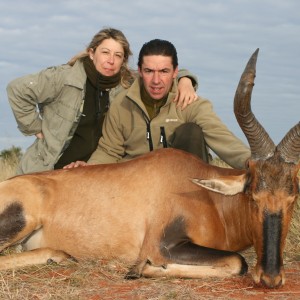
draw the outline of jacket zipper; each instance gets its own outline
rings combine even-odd
[[[141,111],[143,115],[144,119],[146,123],[146,138],[148,141],[149,146],[149,150],[150,152],[154,150],[153,145],[153,143],[151,131],[151,127],[150,125],[151,121],[147,116],[141,107],[134,101],[133,101],[138,107]],[[164,148],[168,148],[167,143],[165,132],[165,128],[163,126],[161,127],[160,128],[160,143],[162,143]]]

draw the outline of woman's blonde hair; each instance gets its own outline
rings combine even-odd
[[[104,28],[97,33],[93,38],[86,49],[73,57],[69,60],[68,64],[73,66],[77,60],[89,55],[89,50],[92,49],[95,51],[98,46],[105,40],[111,38],[118,42],[122,45],[124,52],[124,60],[120,70],[121,74],[121,83],[123,87],[128,88],[132,84],[134,77],[133,73],[130,70],[128,64],[129,57],[132,55],[132,51],[130,50],[130,46],[124,34],[120,30],[112,28]]]

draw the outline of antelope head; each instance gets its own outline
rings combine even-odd
[[[257,256],[257,262],[253,274],[253,278],[256,283],[260,282],[268,287],[277,287],[283,285],[285,281],[283,262],[283,252],[286,238],[293,210],[293,206],[299,195],[299,184],[297,175],[300,167],[299,159],[300,149],[300,123],[291,128],[280,143],[276,146],[267,133],[255,117],[251,109],[251,97],[256,71],[256,63],[259,49],[257,49],[251,57],[242,75],[236,91],[234,102],[234,110],[236,118],[250,145],[251,155],[247,163],[247,173],[234,179],[230,178],[222,178],[202,180],[195,182],[205,188],[227,195],[233,195],[243,191],[248,202],[251,232],[253,243]]]

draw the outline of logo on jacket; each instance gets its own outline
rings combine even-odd
[[[178,122],[178,119],[166,119],[167,124],[169,122]]]

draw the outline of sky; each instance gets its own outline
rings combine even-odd
[[[96,33],[105,27],[114,27],[123,31],[130,43],[133,54],[129,64],[136,69],[138,53],[143,43],[155,38],[170,40],[178,50],[179,67],[188,69],[197,76],[200,84],[198,91],[199,95],[210,100],[217,114],[234,134],[247,143],[245,138],[237,123],[233,113],[233,99],[238,82],[246,64],[252,53],[259,47],[255,85],[252,96],[252,111],[277,145],[290,128],[299,122],[300,94],[300,1],[296,0],[177,0],[153,0],[149,1],[133,0],[50,0],[46,1],[34,0],[12,0],[8,2],[0,0],[0,151],[15,146],[25,150],[35,138],[22,135],[19,131],[7,100],[6,85],[15,78],[37,72],[47,67],[66,63],[71,57],[85,48]]]

